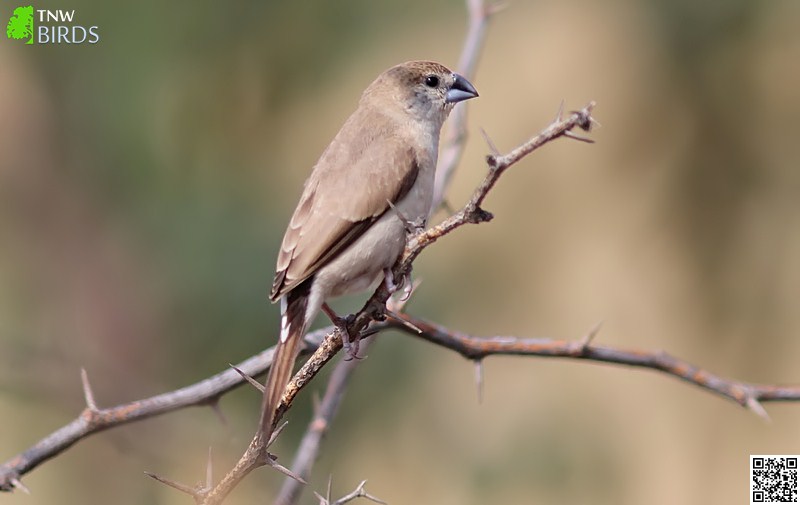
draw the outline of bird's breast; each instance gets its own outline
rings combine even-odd
[[[415,182],[406,196],[394,205],[411,221],[419,221],[426,222],[431,211],[438,152],[438,135],[427,134],[420,144],[426,147],[417,151],[418,174]]]

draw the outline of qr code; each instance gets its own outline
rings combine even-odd
[[[761,504],[763,505],[791,503],[798,503],[798,460],[800,456],[796,455],[755,455],[750,457],[750,471],[751,475],[750,484],[750,505]]]

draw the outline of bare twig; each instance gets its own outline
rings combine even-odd
[[[409,330],[407,326],[393,319],[386,322],[392,327],[457,352],[468,359],[479,361],[490,355],[513,355],[566,358],[624,365],[658,371],[678,378],[715,394],[733,401],[766,419],[769,417],[760,402],[789,401],[800,401],[800,386],[780,386],[753,384],[721,377],[661,351],[652,352],[617,348],[592,344],[592,338],[597,332],[597,326],[582,340],[570,341],[540,338],[492,337],[475,337],[405,314],[398,314],[402,319],[420,329],[422,333]]]
[[[329,380],[322,400],[316,408],[313,417],[308,426],[297,450],[294,461],[291,466],[293,472],[303,478],[307,479],[318,456],[322,441],[328,431],[332,421],[337,413],[353,371],[360,362],[356,360],[341,360],[336,366]],[[278,505],[290,505],[296,503],[303,489],[299,482],[293,479],[286,479],[274,503]],[[362,349],[367,349],[374,340],[370,338],[362,342]]]
[[[320,505],[343,505],[357,498],[362,497],[366,498],[376,503],[387,505],[387,502],[381,500],[376,497],[369,494],[365,489],[366,480],[363,480],[354,491],[333,502],[330,501],[330,480],[328,485],[327,496],[325,497],[315,492],[315,495],[318,499]]]
[[[321,401],[315,401],[315,414],[308,426],[298,448],[292,467],[293,472],[302,477],[307,478],[318,456],[321,447],[321,443],[338,411],[342,399],[352,373],[359,361],[355,360],[341,360],[333,372],[329,380],[324,397]],[[286,479],[275,501],[276,504],[289,505],[297,502],[302,492],[303,486],[295,479]],[[421,285],[421,279],[410,284],[408,293],[400,298],[390,298],[387,303],[387,307],[394,311],[401,311],[412,294]],[[367,349],[374,339],[366,339],[362,344],[362,348]],[[327,499],[330,500],[330,489],[331,481],[329,478]]]
[[[486,176],[463,208],[439,224],[420,233],[410,240],[399,266],[395,268],[395,276],[400,275],[409,269],[412,262],[430,244],[461,226],[471,223],[478,223],[490,221],[493,217],[491,213],[487,212],[480,207],[487,195],[505,171],[535,150],[577,128],[589,131],[593,122],[592,112],[596,102],[590,102],[581,110],[573,112],[565,119],[557,119],[540,133],[506,154],[501,156],[491,154],[486,157],[489,170]]]
[[[222,502],[225,498],[238,484],[244,478],[251,472],[257,468],[267,465],[271,465],[273,461],[269,454],[266,452],[267,442],[263,440],[263,431],[257,430],[256,434],[246,450],[234,467],[234,468],[227,472],[223,479],[210,490],[205,495],[200,503],[205,504],[217,504]]]
[[[443,136],[437,168],[433,200],[433,209],[437,209],[442,206],[453,176],[460,163],[467,137],[467,107],[462,106],[454,109],[449,120],[447,128]],[[486,5],[483,0],[467,0],[468,18],[468,28],[458,66],[458,72],[467,78],[473,81],[490,17],[501,8]]]
[[[214,405],[219,397],[244,383],[244,379],[233,369],[229,369],[184,388],[143,399],[103,409],[97,407],[86,373],[82,372],[81,376],[84,395],[87,407],[77,418],[42,439],[32,446],[0,465],[0,491],[11,491],[15,489],[23,489],[20,479],[45,461],[56,456],[77,442],[96,433],[118,426],[167,413],[188,407]],[[249,358],[236,366],[248,376],[254,376],[264,373],[271,363],[273,350],[270,348]],[[303,353],[307,353],[317,345],[330,328],[324,328],[306,335]]]

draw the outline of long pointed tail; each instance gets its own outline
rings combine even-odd
[[[305,332],[305,324],[307,304],[307,293],[297,289],[286,294],[281,300],[281,329],[280,338],[273,354],[273,359],[265,385],[265,390],[262,407],[261,428],[267,441],[274,430],[275,416],[284,392],[291,378],[295,362],[299,353],[301,341]]]

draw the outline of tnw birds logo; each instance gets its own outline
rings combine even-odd
[[[60,10],[37,9],[30,5],[17,7],[9,19],[6,32],[9,39],[18,40],[25,40],[25,44],[96,44],[100,39],[99,30],[96,25],[88,26],[76,23],[76,10]]]
[[[34,11],[33,6],[22,6],[16,8],[9,20],[7,27],[7,37],[10,39],[20,40],[27,39],[26,44],[34,44]]]

